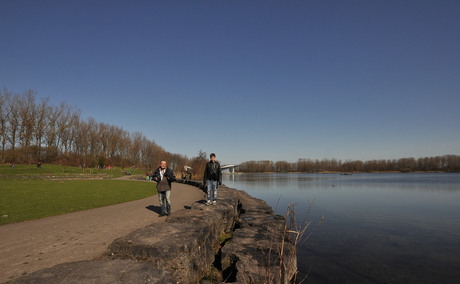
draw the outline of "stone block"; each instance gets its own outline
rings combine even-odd
[[[263,228],[253,227],[242,228],[235,231],[231,242],[222,248],[221,262],[223,271],[234,270],[236,282],[246,283],[278,283],[280,276],[280,266],[282,267],[281,272],[281,283],[287,283],[293,277],[297,269],[297,261],[295,253],[295,248],[288,242],[284,243],[283,261],[281,264],[281,244],[282,234],[281,236]]]
[[[60,264],[50,268],[40,270],[8,282],[10,284],[65,284],[69,283],[76,284],[91,284],[134,283],[176,283],[168,272],[159,269],[154,267],[149,263],[145,262],[138,262],[131,260],[112,260],[110,261],[100,260],[94,261],[82,261]]]
[[[194,283],[203,277],[208,270],[214,260],[213,242],[214,238],[208,226],[202,224],[182,223],[156,223],[135,231],[124,237],[116,240],[110,245],[108,251],[110,256],[119,258],[123,258],[147,261],[153,264],[155,267],[169,271],[173,277],[182,283]]]

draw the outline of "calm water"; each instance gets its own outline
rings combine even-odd
[[[298,249],[299,270],[303,276],[310,272],[305,283],[460,283],[460,174],[355,174],[347,176],[336,174],[242,174],[231,176],[225,176],[223,181],[227,186],[247,191],[253,196],[266,200],[280,214],[284,215],[288,203],[296,204],[296,213],[298,224],[302,224],[310,203],[314,202],[307,219],[313,221],[309,229],[314,231],[310,238]],[[322,225],[316,226],[323,215],[325,220]]]

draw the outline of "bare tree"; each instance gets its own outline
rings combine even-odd
[[[61,116],[63,109],[61,104],[61,107],[48,106],[47,113],[48,113],[47,117],[45,137],[46,141],[46,159],[48,160],[56,158],[58,154],[57,147],[57,140],[58,126],[57,124],[60,116]]]
[[[275,164],[275,171],[278,172],[289,172],[291,167],[290,165],[291,164],[286,161],[277,161]]]
[[[18,109],[20,120],[20,127],[19,131],[20,135],[20,143],[21,147],[28,147],[31,143],[34,132],[33,133],[34,128],[35,116],[35,99],[33,91],[29,90],[21,96],[18,97]]]
[[[128,158],[132,165],[137,165],[141,164],[141,152],[143,136],[142,133],[138,132],[134,132],[131,137],[131,144],[129,148],[128,154]]]
[[[191,160],[192,174],[193,174],[195,179],[201,180],[203,177],[205,168],[207,161],[208,161],[206,152],[204,152],[200,149],[197,156],[191,159],[193,160]]]
[[[15,149],[18,138],[19,124],[20,123],[19,116],[19,110],[18,105],[19,95],[16,94],[9,100],[7,105],[8,119],[8,125],[7,129],[8,133],[7,139],[10,145],[12,151],[12,155],[14,155],[10,158],[13,160],[16,158],[15,155]]]
[[[7,89],[5,88],[2,93],[0,90],[0,137],[1,151],[0,162],[3,163],[5,162],[5,152],[8,135],[7,129],[9,117],[9,113],[7,108],[9,103],[10,97],[10,95]]]
[[[23,159],[30,164],[32,159],[30,146],[33,139],[35,122],[36,117],[35,114],[36,110],[35,106],[35,102],[34,91],[30,90],[26,92],[21,96],[18,96],[17,104],[19,117],[20,121],[19,126],[20,142],[21,150],[23,155]]]
[[[119,136],[120,146],[119,150],[120,152],[120,165],[123,169],[124,161],[128,155],[129,150],[131,146],[131,141],[129,132],[128,132],[124,130],[120,132],[120,138]]]
[[[105,158],[108,157],[109,139],[109,125],[101,122],[98,126],[98,131],[99,141],[101,145],[100,153],[100,157],[101,156]]]
[[[95,158],[99,155],[100,151],[100,146],[98,134],[98,125],[94,118],[90,117],[88,120],[88,133],[87,137],[89,140],[89,144],[91,159],[93,160],[92,163],[95,163]]]
[[[70,135],[69,131],[70,127],[73,123],[74,114],[79,114],[79,110],[76,110],[76,108],[68,106],[64,102],[59,105],[59,113],[60,113],[56,122],[56,137],[57,139],[56,144],[59,150],[60,148],[61,152],[68,152],[68,140]]]
[[[37,160],[41,160],[41,154],[42,144],[45,134],[46,128],[46,124],[48,112],[48,106],[49,98],[43,98],[45,99],[41,99],[40,104],[36,106],[36,110],[35,115],[36,115],[35,124],[35,140],[36,150],[37,148],[36,156]]]
[[[75,110],[72,114],[71,118],[70,125],[68,128],[68,134],[67,138],[68,138],[65,148],[66,153],[72,152],[75,153],[76,146],[76,142],[78,130],[77,128],[78,128],[80,117],[80,112],[79,110]]]
[[[89,130],[90,126],[87,122],[78,120],[76,123],[75,130],[75,134],[76,138],[75,141],[75,145],[76,153],[82,157],[83,163],[87,163],[87,161],[86,160],[90,152],[89,151]]]

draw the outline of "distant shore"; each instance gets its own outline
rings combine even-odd
[[[357,174],[370,173],[374,174],[385,173],[456,173],[458,172],[437,171],[362,171],[350,172],[330,171],[326,171],[304,172],[279,172],[270,171],[266,172],[236,172],[236,174]]]

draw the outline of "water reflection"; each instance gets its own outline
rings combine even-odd
[[[336,174],[245,174],[224,177],[224,183],[231,187],[246,190],[250,195],[266,200],[274,209],[279,199],[278,212],[284,215],[283,209],[290,203],[296,203],[296,215],[301,216],[307,212],[309,202],[316,200],[315,204],[308,218],[315,222],[325,215],[325,222],[298,251],[299,265],[302,275],[312,269],[307,283],[452,283],[460,277],[458,266],[460,260],[460,174],[357,174],[350,176],[343,176]]]

